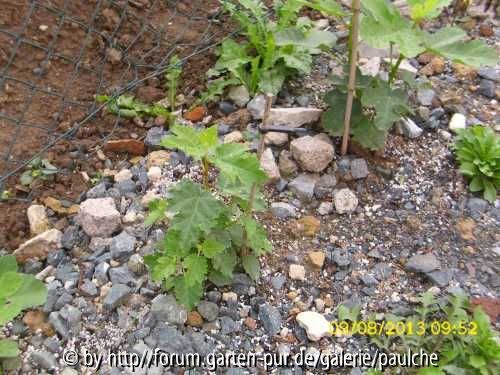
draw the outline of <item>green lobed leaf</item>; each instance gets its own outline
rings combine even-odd
[[[372,84],[365,89],[361,98],[362,105],[366,107],[373,107],[376,111],[376,115],[374,119],[374,124],[378,130],[385,131],[389,130],[397,120],[401,119],[401,116],[409,111],[407,104],[407,97],[405,92],[401,89],[392,89],[389,83],[378,79],[372,80]]]
[[[446,7],[451,4],[452,0],[408,0],[408,4],[410,7],[410,15],[413,20],[418,23],[422,20],[427,19],[431,19],[437,17],[442,11]]]
[[[200,245],[200,249],[204,256],[208,258],[212,258],[216,256],[218,254],[224,251],[226,246],[222,243],[219,242],[214,239],[210,238],[208,238]]]
[[[314,50],[323,47],[331,48],[336,44],[337,39],[334,33],[325,30],[313,29],[305,32],[295,28],[289,28],[275,34],[276,46],[289,46],[302,47],[308,50]]]
[[[387,134],[387,132],[379,129],[374,125],[372,121],[365,117],[361,121],[351,124],[351,132],[355,141],[365,148],[372,150],[378,150],[384,147]]]
[[[446,27],[432,34],[428,33],[423,34],[423,41],[427,50],[443,56],[454,62],[460,63],[478,68],[482,66],[495,66],[500,61],[494,49],[490,47],[480,40],[466,41],[462,40],[467,36],[464,31],[456,27]]]
[[[162,220],[166,220],[166,212],[168,204],[166,200],[162,199],[155,199],[149,203],[148,207],[150,211],[144,222],[144,226],[148,227]]]
[[[261,224],[254,219],[250,217],[243,217],[242,222],[245,228],[247,236],[248,245],[253,251],[255,255],[259,256],[264,253],[272,250],[272,246],[270,242],[267,238],[267,234],[265,230]]]
[[[193,309],[200,300],[203,292],[202,284],[189,284],[185,276],[177,276],[173,282],[174,293],[178,301],[189,311]]]
[[[36,278],[32,275],[21,274],[23,280],[21,284],[18,288],[15,294],[13,294],[1,299],[5,302],[0,307],[0,326],[2,326],[6,323],[14,318],[22,311],[26,309],[44,304],[47,297],[47,291],[44,283]]]
[[[286,76],[284,70],[279,68],[264,71],[261,74],[260,80],[258,84],[258,90],[263,93],[268,94],[277,95],[281,89],[285,80]]]
[[[234,269],[237,263],[237,257],[233,249],[226,249],[224,252],[216,254],[212,259],[212,264],[213,268],[219,272],[222,276],[230,278],[233,274]]]
[[[245,271],[253,280],[257,280],[260,274],[260,264],[256,256],[254,255],[247,255],[242,258],[242,264]]]
[[[175,275],[177,268],[176,262],[174,258],[167,256],[162,256],[155,258],[153,263],[151,257],[145,258],[145,263],[150,267],[152,280],[155,282],[159,282],[163,280],[168,280],[171,276]]]
[[[168,200],[170,211],[175,212],[175,215],[171,221],[170,230],[174,230],[178,231],[178,245],[183,249],[189,249],[198,243],[199,239],[203,233],[208,233],[215,225],[215,220],[224,209],[224,205],[214,197],[209,192],[205,191],[197,184],[187,180],[183,180],[170,190],[170,197]]]
[[[17,272],[18,268],[17,263],[15,256],[9,255],[5,256],[1,256],[0,259],[0,275],[6,272]]]
[[[187,286],[192,286],[196,284],[203,284],[204,279],[205,280],[208,269],[208,265],[207,261],[205,257],[194,254],[189,256],[183,260],[183,267],[185,268],[184,277],[185,281],[184,281]]]
[[[221,144],[216,148],[214,153],[209,158],[210,162],[220,169],[221,174],[230,181],[233,182],[239,181],[242,185],[250,186],[254,184],[260,185],[267,181],[267,176],[262,170],[259,162],[256,156],[248,152],[246,146],[239,144]]]
[[[342,8],[338,2],[334,0],[312,0],[308,1],[301,1],[303,5],[308,7],[319,11],[329,16],[338,17],[342,17],[346,15]]]
[[[174,125],[171,130],[173,134],[166,137],[162,140],[161,145],[167,148],[176,148],[181,150],[190,156],[197,160],[199,160],[214,150],[217,145],[217,127],[215,126],[199,131],[189,127],[180,125]]]
[[[372,47],[377,48],[387,48],[392,43],[396,44],[403,55],[407,57],[414,57],[426,50],[423,46],[423,37],[424,33],[419,29],[414,27],[402,16],[397,8],[386,0],[361,0],[363,16],[361,20],[360,29],[361,38]]]

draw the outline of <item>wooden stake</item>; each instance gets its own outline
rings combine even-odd
[[[356,86],[356,73],[358,49],[359,20],[360,8],[360,0],[353,0],[352,6],[353,12],[351,24],[351,36],[350,69],[348,87],[348,94],[344,122],[344,133],[342,142],[341,155],[345,155],[347,152],[349,142],[350,126],[353,102]]]

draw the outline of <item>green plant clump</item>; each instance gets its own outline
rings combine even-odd
[[[391,64],[388,81],[384,81],[379,78],[363,77],[358,70],[351,120],[350,132],[354,140],[366,148],[374,150],[384,147],[386,137],[395,122],[410,111],[407,104],[407,96],[403,87],[398,86],[396,81],[400,65],[405,58],[413,58],[424,52],[428,52],[445,57],[451,61],[477,67],[486,65],[495,66],[498,62],[498,57],[495,51],[480,40],[466,41],[467,33],[456,27],[445,27],[432,34],[420,28],[422,21],[437,17],[445,6],[450,4],[451,0],[411,0],[407,2],[410,7],[410,20],[403,17],[397,7],[386,0],[361,0],[362,17],[360,27],[361,39],[374,48],[382,48],[399,51],[399,55],[395,62]],[[326,96],[325,100],[332,109],[326,112],[322,121],[325,128],[334,136],[342,135],[344,130],[343,120],[345,113],[347,86],[347,77],[340,81],[336,77],[334,81],[338,86]],[[406,84],[413,85],[415,81],[406,75],[402,77]]]
[[[47,159],[43,159],[40,157],[35,157],[28,165],[26,170],[21,174],[20,179],[21,184],[27,186],[31,186],[37,179],[46,180],[49,176],[60,172],[57,168],[50,164],[50,163]]]
[[[176,125],[171,128],[173,134],[165,138],[161,143],[163,147],[179,149],[200,163],[203,171],[203,184],[184,179],[169,190],[167,199],[153,201],[150,205],[150,214],[146,221],[146,225],[151,225],[160,221],[168,221],[169,227],[164,239],[158,245],[158,252],[145,258],[154,281],[162,282],[165,289],[173,291],[178,301],[189,309],[196,305],[202,296],[204,282],[208,279],[217,285],[230,283],[234,269],[240,265],[253,279],[257,278],[260,272],[259,256],[271,250],[271,245],[266,236],[266,231],[252,216],[253,211],[264,207],[262,199],[259,194],[259,189],[268,179],[261,169],[257,157],[241,144],[221,144],[218,139],[216,126],[199,131],[184,126]],[[215,188],[209,184],[209,170],[213,166],[219,171]]]
[[[500,368],[500,337],[497,331],[491,326],[489,318],[479,306],[474,309],[472,316],[467,313],[472,309],[465,295],[455,295],[438,299],[431,293],[426,292],[419,299],[419,305],[411,316],[403,317],[393,314],[385,314],[384,320],[395,323],[400,322],[411,323],[415,329],[413,334],[409,334],[377,335],[372,336],[372,342],[380,348],[388,352],[395,352],[406,353],[410,350],[417,352],[422,349],[428,353],[439,353],[439,362],[437,367],[428,367],[417,369],[404,369],[405,373],[423,375],[498,375]],[[418,326],[423,323],[430,326],[434,325],[434,334],[428,330],[423,334],[418,334]],[[400,369],[386,369],[385,373],[394,374]]]
[[[166,72],[165,76],[167,84],[166,83],[170,107],[171,112],[175,112],[176,104],[177,93],[178,83],[182,73],[181,61],[176,54],[170,60],[170,65]]]
[[[212,100],[216,94],[221,94],[226,87],[240,84],[245,85],[251,94],[262,93],[270,93],[276,95],[280,90],[286,78],[296,74],[307,74],[311,72],[313,61],[312,56],[321,52],[322,47],[332,47],[336,41],[335,35],[331,32],[318,29],[308,17],[298,17],[299,12],[303,7],[307,6],[336,15],[342,15],[340,6],[332,0],[317,0],[313,1],[291,0],[282,1],[275,0],[273,6],[276,20],[272,21],[270,17],[270,10],[259,0],[249,0],[227,1],[220,0],[224,7],[239,24],[247,40],[242,42],[231,39],[224,41],[218,51],[218,60],[214,68],[209,71],[208,76],[216,80],[208,87],[208,93],[202,96],[204,100]]]
[[[145,104],[134,98],[134,96],[122,95],[114,99],[113,97],[105,95],[101,95],[96,97],[97,102],[103,103],[107,103],[107,110],[113,114],[123,118],[132,118],[146,116],[163,116],[170,119],[170,113],[165,107],[157,103],[150,105]]]
[[[497,191],[500,187],[500,137],[490,128],[477,125],[469,128],[458,130],[458,136],[455,145],[456,156],[460,166],[460,172],[466,176],[470,180],[469,189],[473,192],[478,192],[482,191],[485,199],[492,203],[496,200]]]
[[[0,259],[0,328],[13,319],[21,312],[26,309],[44,304],[47,297],[47,291],[44,283],[36,278],[32,275],[28,275],[17,272],[18,268],[16,260],[14,256],[2,256]],[[0,339],[0,375],[2,370],[11,369],[18,365],[17,358],[19,354],[19,350],[16,342],[11,340],[4,339]]]

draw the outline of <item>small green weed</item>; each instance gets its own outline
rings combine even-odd
[[[31,186],[37,179],[46,180],[49,176],[60,172],[60,170],[53,166],[47,159],[42,159],[41,157],[37,157],[31,161],[26,168],[26,170],[21,174],[20,179],[21,184],[27,186]]]

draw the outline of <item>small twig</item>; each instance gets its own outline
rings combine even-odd
[[[360,9],[360,0],[353,0],[353,8],[351,36],[351,41],[352,41],[350,54],[351,58],[350,65],[350,70],[348,88],[348,94],[345,114],[344,123],[344,133],[342,143],[341,154],[345,155],[347,152],[349,141],[351,116],[352,112],[353,101],[355,93],[356,83],[356,72],[357,62],[358,42],[359,17]]]

